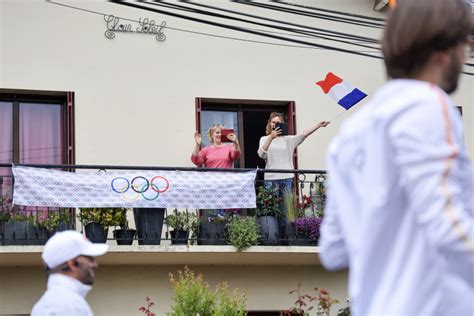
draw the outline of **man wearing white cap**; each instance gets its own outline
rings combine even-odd
[[[85,297],[92,288],[95,276],[95,271],[99,265],[95,262],[95,257],[105,254],[108,249],[108,245],[104,244],[94,244],[89,241],[81,234],[75,231],[64,231],[56,233],[46,244],[42,256],[49,277],[46,291],[40,299],[35,305],[31,313],[32,316],[53,315],[68,315],[72,316],[79,315],[89,316],[94,314],[85,299]]]

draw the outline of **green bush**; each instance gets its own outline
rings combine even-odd
[[[216,293],[211,291],[208,283],[203,280],[203,275],[201,274],[195,275],[194,272],[185,267],[183,271],[178,271],[178,275],[176,279],[173,274],[169,274],[170,280],[174,289],[174,294],[172,300],[174,304],[171,307],[171,311],[166,315],[171,316],[197,315],[204,316],[212,316],[215,310]]]
[[[218,287],[217,291],[220,298],[220,304],[217,306],[213,316],[246,316],[246,295],[239,296],[237,288],[232,295],[229,292],[227,283],[223,283],[222,285]]]
[[[246,249],[253,245],[257,245],[259,237],[259,231],[257,223],[255,217],[243,217],[235,216],[229,221],[227,228],[228,230],[227,235],[227,239],[231,245],[235,246],[239,252]]]
[[[194,272],[185,267],[183,271],[178,271],[177,277],[170,273],[170,280],[174,289],[173,304],[169,313],[166,314],[169,316],[193,316],[197,315],[202,316],[246,316],[246,294],[240,296],[236,288],[231,296],[226,283],[217,286],[215,291],[211,290],[208,283],[204,281],[204,278],[202,274],[195,275]]]
[[[126,214],[126,210],[122,208],[81,208],[78,217],[80,221],[84,226],[90,223],[98,223],[104,228],[111,226],[121,226],[125,218],[124,217]]]

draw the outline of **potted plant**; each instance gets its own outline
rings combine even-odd
[[[300,218],[295,220],[294,225],[296,229],[297,234],[295,244],[298,245],[317,245],[319,239],[320,233],[321,217],[305,216],[307,217]]]
[[[179,212],[176,208],[172,213],[168,214],[165,219],[165,223],[168,227],[174,229],[170,231],[171,239],[171,244],[186,244],[189,237],[189,233],[192,232],[193,228],[196,224],[197,220],[197,216],[195,214],[186,212]]]
[[[161,245],[161,238],[164,219],[165,209],[163,208],[134,208],[133,210],[136,229],[137,237],[139,245]]]
[[[262,186],[258,188],[256,200],[256,210],[257,222],[259,226],[260,234],[260,243],[264,245],[276,245],[278,241],[279,228],[278,227],[277,217],[280,213],[279,199],[277,193],[271,188],[266,188]]]
[[[8,212],[4,212],[2,216],[4,221],[3,226],[3,245],[28,245],[29,240],[28,236],[32,236],[34,228],[32,224],[31,214],[21,210],[14,210],[12,209]]]
[[[302,203],[296,203],[296,196],[292,193],[284,193],[284,200],[287,210],[286,216],[287,224],[287,229],[288,245],[294,245],[305,246],[316,245],[319,235],[319,228],[321,219],[314,214],[311,209],[312,205],[312,198],[309,196],[303,195],[302,199]]]
[[[227,241],[225,237],[226,235],[226,228],[228,220],[229,215],[220,213],[209,215],[211,213],[215,213],[215,210],[206,210],[204,217],[200,219],[198,231],[198,245],[226,245]]]
[[[255,217],[241,217],[236,214],[229,222],[227,229],[227,239],[231,245],[237,248],[238,252],[244,250],[251,246],[258,244],[259,235],[258,226]]]
[[[105,243],[107,239],[108,231],[109,226],[119,226],[120,222],[120,216],[121,208],[82,208],[78,215],[80,222],[84,225],[85,229],[86,236],[91,242],[98,243]]]
[[[117,242],[118,245],[132,245],[136,231],[135,229],[129,229],[129,223],[127,217],[127,210],[129,210],[125,208],[121,208],[119,212],[117,212],[115,218],[116,222],[120,228],[113,231],[114,238]]]
[[[57,210],[50,210],[46,213],[46,217],[41,221],[41,226],[45,227],[48,232],[48,235],[51,236],[55,233],[59,231],[70,230],[74,229],[72,210],[61,208]]]

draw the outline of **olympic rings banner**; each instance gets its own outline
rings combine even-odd
[[[257,171],[243,172],[209,172],[187,171],[111,171],[99,173],[85,172],[66,172],[48,169],[18,166],[13,166],[14,182],[13,202],[16,205],[46,207],[105,207],[194,208],[216,209],[237,208],[256,208],[256,200],[254,184]]]

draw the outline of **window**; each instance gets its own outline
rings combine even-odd
[[[238,137],[241,145],[241,159],[235,163],[234,167],[251,168],[265,168],[265,162],[257,156],[257,152],[260,138],[265,135],[267,121],[271,112],[278,112],[282,113],[289,124],[289,133],[294,135],[296,130],[295,115],[295,103],[292,101],[274,101],[252,100],[218,99],[210,98],[196,98],[196,124],[197,130],[201,133],[203,140],[203,146],[208,145],[207,134],[208,128],[213,124],[219,123],[223,125],[227,128],[232,128]],[[297,168],[297,155],[295,152],[295,168]]]
[[[74,94],[70,92],[53,92],[13,90],[0,89],[0,164],[22,163],[29,164],[74,164],[74,135],[73,130],[74,109],[73,102]],[[0,196],[11,196],[12,174],[10,166],[0,166]]]

